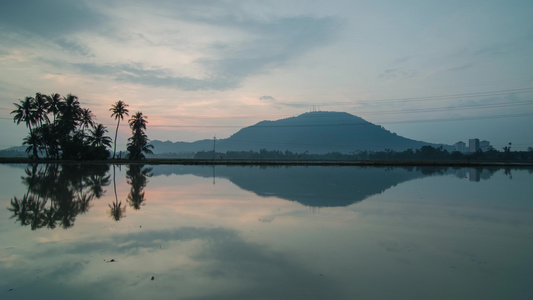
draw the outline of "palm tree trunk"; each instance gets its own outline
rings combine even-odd
[[[114,148],[113,159],[115,158],[116,152],[116,144],[118,132],[118,130],[120,122],[120,118],[118,118],[118,122],[117,124],[115,136],[114,143]]]

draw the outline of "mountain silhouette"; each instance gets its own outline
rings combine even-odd
[[[274,121],[262,121],[252,126],[245,127],[226,139],[216,140],[216,152],[237,151],[258,151],[262,149],[294,152],[299,153],[307,152],[311,153],[322,154],[334,152],[349,153],[356,151],[382,151],[386,149],[397,151],[403,151],[409,149],[417,149],[430,144],[425,142],[413,140],[400,136],[387,130],[381,126],[371,123],[361,118],[345,112],[306,112],[298,116]],[[170,142],[153,141],[154,153],[172,153],[206,151],[213,151],[213,140],[202,140],[191,143],[179,142],[174,143]]]

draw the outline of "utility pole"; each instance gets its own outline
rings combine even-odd
[[[216,134],[213,139],[213,160],[215,159],[215,155],[216,143]]]

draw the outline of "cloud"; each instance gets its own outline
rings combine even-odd
[[[172,70],[158,67],[147,67],[140,64],[105,64],[80,63],[71,65],[86,74],[101,75],[109,77],[114,80],[119,81],[155,87],[167,87],[189,91],[204,90],[224,90],[237,87],[239,83],[230,77],[221,75],[208,78],[204,78],[200,79],[191,77],[181,76],[174,76]]]
[[[105,25],[107,21],[105,17],[98,13],[88,6],[82,1],[58,0],[47,1],[37,0],[23,0],[19,1],[0,1],[0,25],[8,28],[14,31],[23,31],[32,33],[45,38],[54,38],[61,37],[67,34],[84,30],[95,30],[97,27]]]
[[[395,69],[388,69],[379,75],[378,74],[378,79],[393,80],[397,80],[401,79],[410,78],[416,76],[417,72],[416,70],[408,70],[397,68],[393,68]]]
[[[264,95],[266,96],[261,96],[259,99],[259,100],[264,101],[275,101],[275,98],[271,96],[268,96]]]
[[[74,68],[84,74],[107,75],[108,79],[155,87],[165,87],[182,90],[226,90],[238,88],[248,78],[255,75],[267,73],[270,69],[284,65],[310,51],[326,44],[334,39],[342,23],[339,18],[296,15],[292,16],[282,15],[275,11],[265,17],[257,12],[257,6],[248,6],[243,3],[209,3],[202,1],[158,1],[156,5],[139,2],[134,6],[118,1],[106,3],[58,0],[49,1],[25,0],[21,1],[3,1],[0,5],[0,27],[18,34],[19,38],[11,38],[8,43],[20,45],[39,52],[37,56],[40,61],[62,68]],[[166,64],[165,57],[180,63]],[[146,28],[137,24],[147,24]],[[125,51],[116,51],[122,47]],[[164,53],[163,57],[156,54]]]
[[[271,68],[283,65],[309,51],[322,45],[332,39],[339,24],[338,20],[330,18],[294,17],[274,20],[267,22],[257,20],[237,21],[232,19],[202,18],[203,26],[221,26],[229,31],[239,31],[250,38],[231,42],[217,42],[210,44],[209,48],[215,54],[200,53],[201,57],[192,62],[193,66],[203,71],[204,77],[186,76],[175,76],[176,71],[171,69],[152,64],[151,61],[143,58],[136,62],[109,65],[100,65],[96,63],[85,63],[75,64],[83,71],[94,74],[108,74],[116,80],[151,86],[157,86],[185,90],[226,90],[240,87],[243,81],[250,76],[265,73]],[[76,44],[68,44],[64,47],[87,54],[88,50]]]
[[[333,39],[341,23],[339,19],[330,17],[294,16],[279,17],[275,12],[267,18],[262,18],[241,3],[234,3],[178,2],[159,1],[160,7],[139,2],[135,8],[118,1],[109,4],[61,0],[48,1],[26,0],[13,2],[5,1],[0,4],[0,26],[22,35],[40,37],[28,47],[55,45],[72,56],[68,57],[71,61],[50,49],[44,56],[43,60],[56,61],[52,64],[67,66],[71,63],[81,71],[90,74],[105,74],[114,80],[150,86],[165,87],[184,90],[227,90],[239,87],[248,77],[268,72],[271,68],[283,65],[307,52],[324,45]],[[178,70],[179,66],[164,66],[154,55],[163,48],[166,54],[178,57],[191,53],[197,58],[188,62]],[[107,49],[111,43],[118,47],[144,49],[141,53],[155,53],[151,55],[134,55],[135,51],[128,51],[127,59],[118,52],[114,54]],[[132,26],[132,21],[149,24],[150,28]],[[183,69],[200,70],[195,73],[184,73]],[[138,17],[136,9],[142,9],[146,13]],[[200,43],[197,35],[206,40],[205,44]],[[22,43],[26,39],[12,39]],[[52,43],[47,45],[38,39]],[[190,44],[182,45],[183,39]]]
[[[405,56],[398,58],[394,59],[393,63],[403,63],[408,61],[413,57],[409,56]]]
[[[474,65],[470,63],[467,63],[462,65],[450,68],[445,71],[447,71],[451,72],[460,71],[472,68]]]
[[[63,38],[59,38],[54,42],[60,47],[67,52],[78,55],[83,56],[90,56],[95,57],[91,53],[90,49],[85,45],[75,41],[71,39]]]
[[[228,49],[215,59],[205,59],[197,61],[214,75],[214,78],[224,78],[224,82],[239,85],[246,77],[266,72],[271,68],[281,66],[315,48],[323,45],[333,39],[340,23],[338,19],[332,18],[294,17],[274,20],[267,22],[255,20],[240,21],[231,19],[209,20],[209,24],[235,28],[242,31],[253,38],[238,42],[234,47]]]

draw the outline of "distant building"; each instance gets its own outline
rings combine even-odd
[[[460,152],[461,153],[465,153],[466,151],[466,144],[464,142],[460,141],[454,144],[455,150],[456,151]]]
[[[473,139],[469,139],[469,151],[470,153],[474,153],[478,151],[480,148],[480,143],[479,139],[475,138]]]
[[[485,152],[489,151],[491,148],[490,142],[486,140],[484,140],[479,142],[479,146],[482,151]]]

